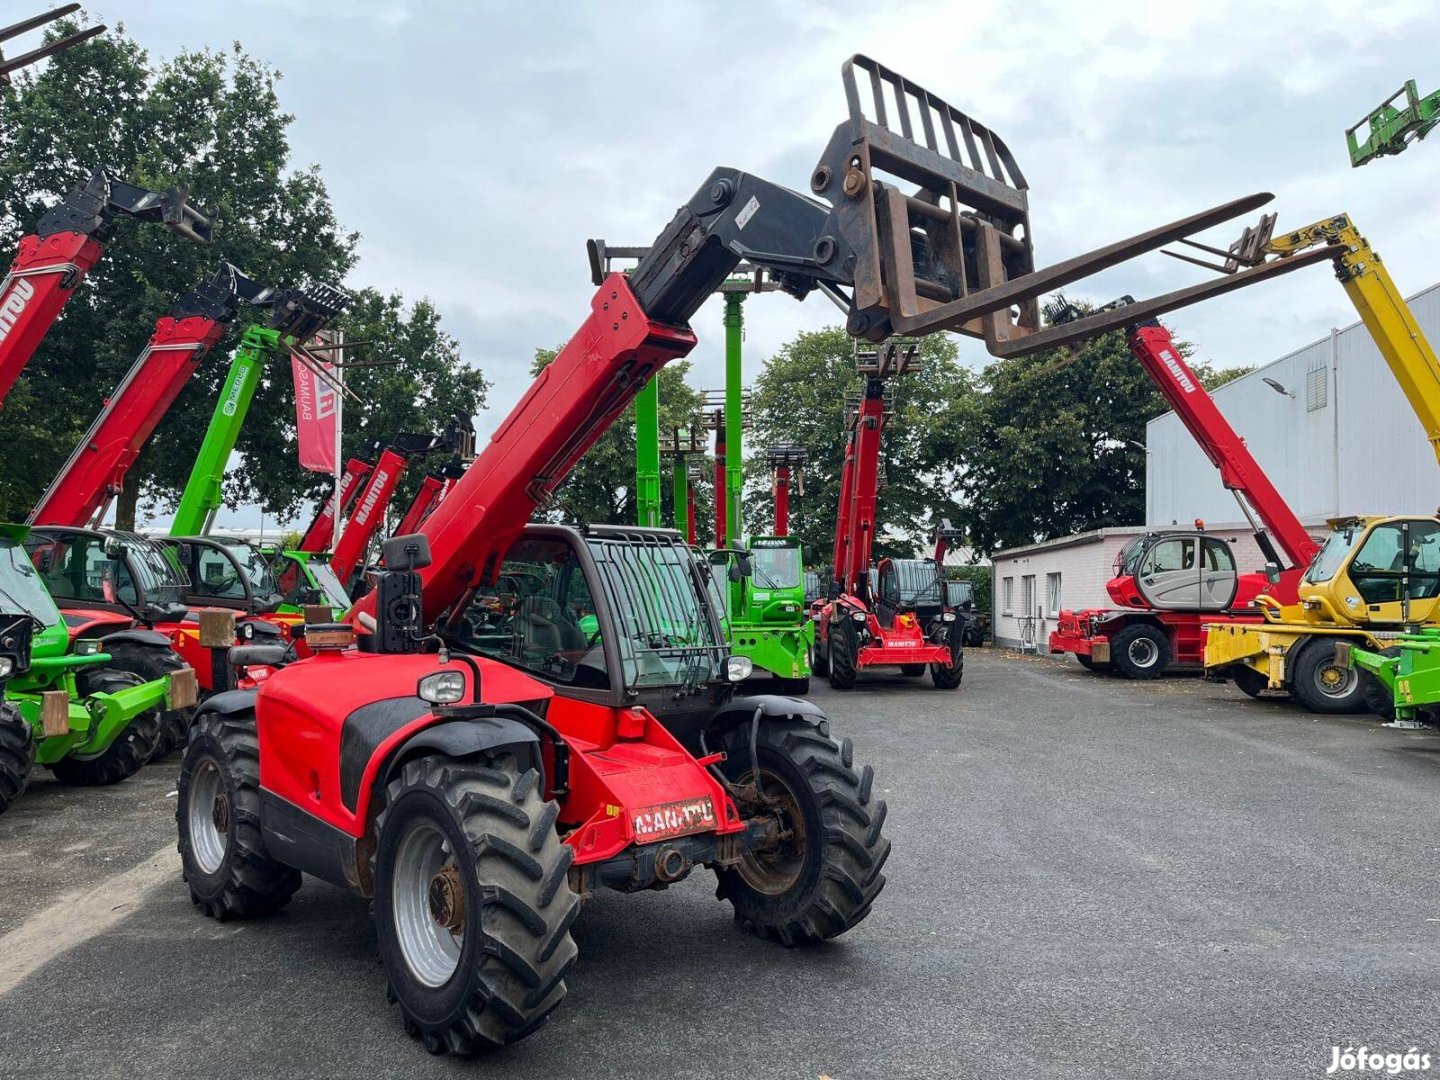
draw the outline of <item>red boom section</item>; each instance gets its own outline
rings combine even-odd
[[[1159,324],[1133,326],[1127,337],[1131,351],[1217,469],[1226,488],[1244,498],[1266,529],[1271,532],[1293,567],[1306,567],[1319,548],[1278,492],[1256,460],[1181,356],[1168,330]]]
[[[0,284],[0,402],[7,395],[78,285],[103,254],[103,245],[92,236],[68,231],[44,236],[28,235],[21,239],[18,254],[4,282]]]
[[[871,563],[878,498],[878,478],[881,438],[884,422],[883,384],[878,379],[867,379],[865,392],[856,421],[854,478],[853,482],[852,507],[848,523],[850,532],[848,566],[851,576],[845,585],[845,591],[871,599],[868,586],[868,573]]]
[[[790,473],[790,467],[782,465],[776,468],[774,475],[775,530],[776,536],[788,536]]]
[[[30,524],[76,526],[97,525],[111,501],[119,492],[129,468],[197,367],[226,331],[226,321],[197,315],[177,319],[169,315],[160,319],[151,338],[71,456],[37,504],[29,519]]]
[[[334,527],[337,516],[344,516],[360,489],[361,482],[373,469],[371,463],[353,457],[347,463],[341,482],[338,503],[334,492],[325,500],[299,546],[298,550],[308,552],[322,552],[328,550],[335,541]]]
[[[419,489],[395,530],[395,535],[408,535],[417,531],[433,505],[440,496],[446,482],[440,477],[432,473],[425,476]]]
[[[342,583],[348,585],[355,574],[360,568],[371,541],[382,523],[385,511],[406,469],[407,459],[405,455],[388,447],[381,455],[338,542],[331,559],[331,567]]]
[[[835,541],[832,554],[832,576],[841,593],[853,591],[849,567],[851,505],[854,487],[855,447],[855,432],[853,428],[847,434],[841,477],[841,488],[838,505]]]
[[[474,583],[492,580],[502,558],[531,516],[646,383],[665,363],[690,353],[697,340],[688,328],[667,325],[647,318],[623,273],[609,274],[591,302],[593,310],[554,361],[544,369],[421,530],[429,541],[432,561],[423,571],[425,619],[427,626]],[[373,617],[375,599],[372,593],[357,603],[349,618]]]

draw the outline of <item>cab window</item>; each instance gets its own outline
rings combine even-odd
[[[452,642],[470,652],[517,666],[551,681],[584,688],[605,689],[611,686],[593,594],[575,550],[561,539],[521,538],[509,551],[494,585],[482,586],[470,600],[450,635]]]
[[[1409,590],[1411,599],[1430,599],[1440,595],[1440,524],[1426,521],[1377,525],[1361,544],[1350,564],[1349,576],[1366,604],[1396,603],[1402,601],[1408,556]]]
[[[1192,569],[1195,565],[1195,539],[1190,537],[1161,540],[1154,544],[1146,555],[1141,568],[1141,575],[1148,575]]]
[[[220,599],[246,600],[246,593],[244,584],[234,564],[222,551],[202,545],[196,545],[191,548],[190,554],[195,570],[193,575],[197,591],[204,596]]]
[[[1208,571],[1235,572],[1235,562],[1229,545],[1220,539],[1211,537],[1201,538],[1203,568]]]

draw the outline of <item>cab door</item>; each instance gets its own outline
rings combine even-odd
[[[1359,544],[1338,582],[1340,610],[1358,621],[1397,624],[1407,621],[1424,622],[1434,620],[1440,588],[1440,521],[1422,519],[1389,519],[1375,524]]]

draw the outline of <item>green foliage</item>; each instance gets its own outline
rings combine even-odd
[[[746,514],[750,531],[767,531],[774,525],[769,471],[763,455],[768,446],[788,442],[805,446],[810,457],[804,471],[804,495],[792,495],[791,532],[803,539],[806,565],[825,567],[831,560],[844,445],[846,397],[857,398],[863,386],[856,372],[851,340],[839,326],[800,334],[768,359],[752,386]],[[974,377],[957,363],[957,347],[950,337],[938,334],[921,342],[922,371],[892,380],[894,414],[882,439],[882,461],[887,481],[879,495],[876,555],[913,556],[940,517],[959,518],[961,507],[954,497],[955,483],[964,459],[955,457],[955,440],[946,430],[961,424],[974,409]]]
[[[221,262],[231,262],[265,285],[339,284],[354,264],[357,235],[339,225],[317,167],[292,168],[287,133],[292,117],[281,110],[276,90],[279,75],[235,46],[226,51],[192,51],[157,64],[121,29],[65,52],[0,95],[0,248],[13,251],[20,237],[97,165],[155,190],[187,182],[193,203],[220,211],[212,246],[196,246],[159,227],[120,220],[103,258],[76,293],[0,412],[0,433],[8,466],[0,480],[0,518],[22,518],[133,361],[172,300],[210,277]],[[373,341],[369,356],[403,360],[399,369],[354,370],[350,379],[366,404],[348,409],[347,449],[399,429],[431,430],[455,411],[472,411],[483,402],[485,383],[479,372],[462,366],[455,342],[440,330],[435,310],[423,300],[406,313],[399,296],[367,292],[345,322],[351,337]],[[287,363],[272,364],[255,396],[226,485],[227,502],[256,502],[270,515],[288,516],[325,487],[325,478],[302,472],[295,461],[293,391]],[[119,506],[120,524],[128,526],[143,486],[151,505],[166,505],[182,490],[247,314],[242,311],[230,333],[199,368],[129,475]]]
[[[583,457],[555,493],[554,505],[544,512],[547,519],[582,524],[634,524],[638,518],[635,497],[636,470],[635,407],[633,400]],[[691,366],[688,361],[675,361],[659,371],[659,412],[662,435],[673,428],[687,429],[699,418],[702,396],[683,381]],[[674,522],[669,460],[662,458],[661,469],[662,522]],[[555,359],[563,345],[553,349],[537,349],[531,369],[535,375]],[[697,503],[702,503],[705,513],[696,512],[703,525],[697,536],[703,544],[706,533],[704,529],[711,502],[704,485],[697,492]]]
[[[975,406],[951,431],[957,437],[948,449],[959,467],[966,506],[962,517],[976,550],[984,553],[1096,528],[1144,522],[1145,430],[1147,421],[1167,411],[1168,405],[1126,347],[1124,334],[1116,331],[1089,341],[1072,352],[1051,352],[992,362],[984,369]],[[1234,368],[1218,373],[1203,364],[1192,366],[1204,385],[1212,388],[1246,371]],[[1189,355],[1190,346],[1180,343],[1181,354]]]

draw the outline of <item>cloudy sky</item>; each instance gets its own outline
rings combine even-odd
[[[297,118],[290,134],[295,164],[320,164],[341,220],[364,235],[353,282],[432,298],[467,355],[495,383],[481,433],[491,430],[522,392],[533,349],[565,340],[589,307],[585,238],[647,244],[715,165],[733,165],[801,190],[844,106],[838,72],[844,58],[862,51],[930,89],[1004,137],[1029,181],[1036,259],[1041,266],[1247,192],[1273,191],[1282,228],[1348,210],[1409,294],[1440,280],[1439,140],[1352,171],[1342,132],[1411,77],[1426,91],[1440,87],[1440,7],[1430,1],[1138,4],[1134,3],[637,3],[602,5],[373,0],[103,0],[86,6],[94,17],[119,24],[157,56],[236,41],[283,72],[282,103]],[[1356,320],[1328,269],[1318,267],[1175,314],[1175,329],[1217,365],[1265,362]],[[799,329],[834,323],[838,313],[827,302],[768,296],[748,304],[747,370]],[[1204,273],[1154,254],[1069,291],[1096,300],[1166,291]],[[693,382],[700,388],[720,385],[721,318],[714,301],[693,320],[701,340]],[[983,364],[983,346],[966,340],[961,358]]]

